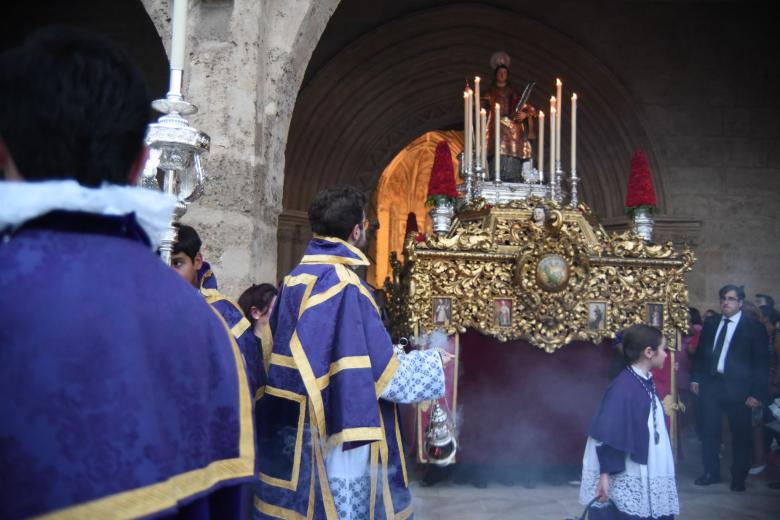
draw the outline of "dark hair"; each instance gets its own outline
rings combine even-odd
[[[760,305],[759,308],[762,314],[767,320],[776,325],[780,320],[780,311],[771,306],[767,305]]]
[[[142,149],[144,135],[150,112],[149,100],[144,80],[140,72],[120,48],[105,39],[67,27],[49,27],[36,32],[21,46],[0,54],[0,136],[5,143],[22,177],[27,180],[74,179],[84,186],[98,186],[103,182],[128,185],[130,170]]]
[[[182,224],[176,224],[177,231],[177,239],[173,247],[172,254],[185,253],[190,259],[194,261],[196,256],[200,251],[202,244],[202,242],[197,232],[190,226]]]
[[[356,225],[360,224],[364,217],[364,210],[367,200],[363,193],[352,187],[342,187],[324,190],[317,194],[308,211],[309,220],[313,232],[321,236],[331,236],[346,240]]]
[[[689,307],[689,317],[691,324],[698,325],[702,325],[702,318],[700,312],[697,308],[691,307]]]
[[[507,66],[503,64],[499,64],[501,65],[496,66],[494,70],[494,79],[497,74],[498,70],[502,68],[506,70],[508,75],[509,71],[509,70]]]
[[[656,351],[661,344],[663,336],[660,330],[654,327],[642,324],[635,324],[623,331],[622,336],[622,349],[625,362],[630,365],[636,362],[640,359],[642,353],[647,346]]]
[[[255,307],[262,313],[267,311],[278,291],[272,284],[266,283],[254,284],[245,290],[238,299],[238,304],[247,318],[254,324],[256,320],[252,316],[250,311],[251,307]]]
[[[738,300],[743,301],[745,300],[745,292],[743,286],[738,286],[731,284],[729,284],[722,287],[719,291],[719,297],[722,298],[730,291],[734,291],[736,293]]]
[[[766,300],[767,304],[767,306],[774,308],[775,304],[773,297],[770,296],[766,294],[758,293],[757,292],[756,297],[757,298],[762,298]]]

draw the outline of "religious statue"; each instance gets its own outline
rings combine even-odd
[[[530,91],[532,85],[526,86],[525,96],[513,86],[509,80],[509,64],[511,60],[505,52],[496,52],[491,58],[491,66],[494,70],[494,82],[481,99],[482,106],[486,109],[488,116],[487,130],[488,134],[488,152],[494,150],[494,106],[500,104],[500,126],[501,180],[509,182],[522,182],[525,177],[531,176],[532,164],[532,141],[536,141],[536,136],[534,120],[537,116],[537,110],[524,99]]]

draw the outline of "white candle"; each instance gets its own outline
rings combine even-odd
[[[480,83],[481,79],[478,75],[474,80],[475,84],[474,95],[474,114],[475,136],[475,163],[480,164],[482,142],[481,135],[482,127],[481,129],[480,108]]]
[[[187,0],[174,0],[173,6],[172,27],[172,41],[170,59],[170,69],[184,70],[184,56],[186,32],[187,12]]]
[[[555,159],[556,143],[555,124],[554,126],[555,119],[555,115],[554,115],[557,111],[557,102],[555,96],[551,96],[550,101],[550,146],[549,144],[550,152],[550,161],[553,166],[552,167],[554,170]],[[550,180],[552,180],[552,176],[550,176]]]
[[[486,150],[488,145],[486,128],[487,120],[486,111],[483,107],[480,111],[480,123],[481,133],[479,134],[479,138],[482,142],[482,153],[480,159],[480,164],[482,168],[483,172],[483,180],[487,175],[487,154]]]
[[[549,178],[551,183],[553,182],[555,171],[555,153],[554,155],[555,144],[554,146],[556,131],[556,109],[553,102],[553,105],[550,110],[550,122],[551,144],[551,149],[549,165]]]
[[[561,159],[561,134],[562,98],[562,83],[560,79],[556,77],[556,143],[555,156],[556,164],[559,164]]]
[[[494,111],[494,118],[495,122],[494,131],[494,142],[495,146],[494,157],[494,161],[495,181],[500,181],[500,143],[501,139],[500,134],[500,104],[496,103]]]
[[[464,103],[464,118],[463,151],[462,159],[463,163],[463,169],[464,173],[467,169],[466,166],[467,162],[466,147],[468,139],[468,124],[469,114],[468,93],[468,89],[466,88],[463,93]]]
[[[539,174],[539,183],[543,182],[544,174],[543,175],[544,165],[544,142],[545,120],[544,112],[540,111],[538,116],[539,122],[539,131],[538,152],[538,156],[537,167]]]
[[[571,170],[572,172],[576,171],[576,118],[577,100],[577,96],[575,92],[571,98],[571,165]]]
[[[473,145],[472,141],[473,137],[473,126],[471,112],[473,96],[471,89],[467,89],[467,118],[466,149],[465,159],[466,163],[466,171],[472,171],[473,151]]]

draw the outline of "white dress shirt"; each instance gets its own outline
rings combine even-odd
[[[722,350],[718,361],[717,370],[718,373],[723,374],[725,370],[725,362],[733,335],[739,321],[741,318],[742,312],[741,310],[732,316],[727,318],[724,316],[721,320],[715,334],[716,342],[721,330],[724,325],[724,319],[728,319],[729,321]]]

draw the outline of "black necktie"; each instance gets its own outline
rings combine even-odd
[[[717,372],[719,361],[724,344],[726,336],[728,325],[730,322],[730,320],[724,317],[722,326],[720,331],[717,336],[714,348],[711,368],[710,373],[713,375],[719,373]]]

